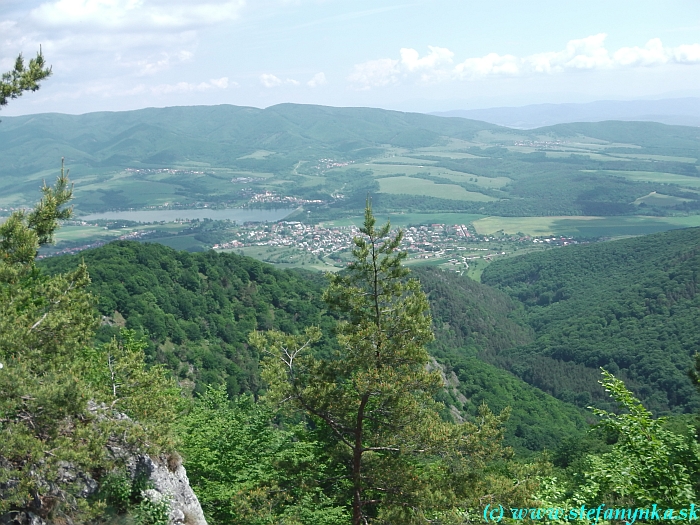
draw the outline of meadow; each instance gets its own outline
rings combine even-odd
[[[629,171],[619,170],[611,171],[609,170],[605,172],[615,176],[623,177],[630,180],[665,184],[676,185],[683,187],[695,189],[700,189],[700,177],[669,173],[650,171]]]
[[[423,179],[403,176],[383,178],[379,182],[380,193],[403,195],[401,194],[433,197],[454,200],[460,200],[481,202],[497,200],[477,192],[471,192],[466,190],[460,186],[451,184],[437,184],[432,181]]]

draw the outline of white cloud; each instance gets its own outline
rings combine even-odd
[[[283,81],[274,75],[270,74],[262,74],[259,78],[261,83],[266,87],[270,88],[281,85]]]
[[[272,74],[262,74],[259,78],[261,84],[267,88],[271,88],[279,86],[284,84],[297,86],[301,83],[293,79],[287,78],[283,80]]]
[[[124,60],[120,53],[115,57],[118,64],[136,71],[138,75],[153,75],[169,68],[175,65],[190,61],[194,55],[191,51],[182,50],[174,53],[163,52],[156,58],[133,61]]]
[[[228,77],[223,77],[219,79],[212,79],[210,80],[210,84],[214,87],[221,89],[225,89],[229,87],[229,85],[236,87],[238,84],[234,82],[230,83]]]
[[[519,61],[514,55],[499,55],[495,53],[491,53],[483,57],[477,58],[470,58],[454,67],[454,72],[457,78],[471,78],[482,77],[490,75],[517,75],[520,71]]]
[[[683,64],[695,64],[700,63],[700,44],[694,44],[690,45],[683,45],[676,47],[673,51],[673,59],[676,63]]]
[[[625,47],[620,49],[614,53],[613,58],[616,63],[623,66],[651,66],[664,64],[668,62],[670,57],[670,50],[664,48],[660,39],[656,38],[649,41],[644,48],[636,47]]]
[[[324,73],[323,72],[319,72],[310,80],[306,83],[309,87],[314,88],[319,86],[327,84],[327,80]]]
[[[80,28],[81,32],[98,32],[104,30],[115,30],[127,32],[136,32],[149,29],[181,30],[202,27],[236,19],[246,0],[231,0],[196,2],[172,0],[58,0],[53,2],[46,2],[29,12],[29,18],[33,25],[54,28]]]
[[[490,53],[480,57],[469,58],[453,66],[454,53],[446,48],[429,46],[429,53],[422,57],[414,48],[400,48],[400,60],[385,58],[357,64],[348,79],[357,88],[363,90],[397,83],[403,80],[434,81],[469,80],[497,76],[529,76],[541,74],[557,74],[574,70],[597,70],[660,66],[671,63],[680,64],[700,64],[700,44],[683,45],[673,48],[665,47],[659,38],[650,39],[645,46],[623,47],[611,54],[605,46],[606,34],[602,33],[569,41],[563,50],[539,53],[523,57],[507,54]]]
[[[561,72],[567,69],[602,69],[611,67],[611,61],[608,52],[604,46],[604,41],[607,35],[603,33],[569,41],[564,50],[556,52],[550,52],[534,54],[526,57],[521,61],[524,71],[538,73],[554,73]]]
[[[419,54],[416,50],[408,48],[403,48],[400,50],[401,60],[401,64],[410,72],[422,69],[433,69],[442,64],[448,64],[452,63],[453,52],[446,48],[428,46],[430,52],[427,56],[420,58]]]

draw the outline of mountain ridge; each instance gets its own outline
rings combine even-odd
[[[595,122],[612,120],[657,122],[672,125],[700,126],[700,97],[670,98],[669,99],[628,101],[618,100],[603,100],[586,103],[532,104],[521,106],[504,106],[479,109],[432,112],[428,114],[446,117],[456,117],[480,120],[517,129],[534,129],[561,123],[584,122]]]

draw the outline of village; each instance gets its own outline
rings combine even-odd
[[[471,225],[459,224],[452,225],[440,224],[406,226],[400,248],[408,253],[410,259],[447,259],[454,264],[467,264],[468,260],[488,258],[506,254],[495,248],[503,242],[531,245],[560,246],[579,243],[571,237],[533,237],[522,235],[499,235],[495,236],[479,235]],[[228,251],[252,246],[291,247],[306,251],[318,257],[339,263],[343,262],[342,254],[348,254],[353,246],[353,239],[361,234],[357,225],[339,226],[310,225],[294,221],[281,221],[276,223],[253,223],[240,226],[232,235],[232,239],[226,242],[214,245],[212,249]]]

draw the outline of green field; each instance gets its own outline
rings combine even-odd
[[[642,235],[679,228],[700,226],[700,215],[681,217],[652,217],[642,216],[596,217],[567,216],[551,217],[488,217],[478,220],[473,223],[477,232],[481,234],[491,234],[501,231],[511,234],[521,232],[533,236],[562,235],[588,237],[612,237],[638,235]]]
[[[146,242],[153,242],[165,245],[178,250],[195,251],[209,249],[206,245],[201,242],[196,240],[193,235],[182,235],[180,236],[153,238],[148,238]]]
[[[614,156],[619,157],[626,158],[624,157],[644,160],[665,161],[691,163],[693,164],[697,162],[698,159],[691,157],[686,157],[670,156],[662,155],[640,154],[635,154],[615,153]]]
[[[242,254],[274,265],[280,268],[302,268],[311,270],[328,271],[338,271],[340,268],[329,263],[308,252],[290,247],[260,246],[252,246],[219,251],[227,252],[243,253]]]
[[[107,230],[106,228],[93,226],[61,226],[55,234],[55,238],[56,242],[67,241],[76,241],[85,240],[89,241],[104,237],[105,238],[115,237],[123,234],[124,232],[120,230]]]
[[[695,177],[677,174],[658,172],[610,170],[603,171],[612,175],[626,178],[630,180],[645,182],[656,182],[666,184],[678,184],[676,185],[692,188],[700,188],[700,177]]]
[[[380,193],[426,196],[454,200],[458,200],[482,202],[498,200],[480,193],[467,191],[460,186],[449,184],[437,184],[432,181],[411,177],[402,176],[379,179]]]
[[[403,227],[411,225],[446,224],[450,225],[459,224],[467,225],[475,221],[484,217],[484,215],[460,213],[438,213],[394,213],[390,214],[376,213],[377,222],[382,224],[389,220],[393,226]],[[324,222],[323,226],[347,226],[354,225],[358,227],[362,225],[364,218],[359,216]]]
[[[589,151],[581,150],[576,152],[566,151],[557,151],[553,152],[549,151],[545,153],[548,158],[566,158],[570,157],[575,154],[578,155],[584,154],[592,160],[609,161],[629,161],[632,159],[624,158],[618,158],[603,154],[593,153]]]

